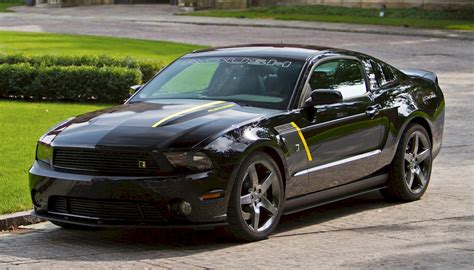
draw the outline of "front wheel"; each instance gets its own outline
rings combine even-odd
[[[412,201],[420,199],[426,190],[428,186],[431,174],[432,160],[432,148],[430,139],[426,130],[420,124],[411,124],[402,137],[398,146],[396,154],[390,166],[390,171],[388,185],[386,189],[381,190],[382,195],[389,201]]]
[[[227,230],[235,239],[246,241],[256,241],[266,238],[276,227],[280,219],[284,203],[284,191],[282,177],[279,168],[273,159],[267,154],[260,152],[255,152],[245,159],[238,171],[234,183],[227,213],[229,225],[227,226]]]

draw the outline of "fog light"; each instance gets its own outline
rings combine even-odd
[[[186,201],[181,201],[178,206],[179,213],[184,216],[185,216],[189,215],[192,211],[192,207],[190,203]]]
[[[42,198],[41,193],[34,190],[32,193],[33,203],[36,207],[41,207],[42,203]]]

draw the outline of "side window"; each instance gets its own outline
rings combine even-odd
[[[337,90],[341,92],[344,100],[363,95],[367,92],[366,83],[363,74],[363,72],[358,61],[346,59],[337,59],[324,62],[316,67],[310,77],[310,85],[312,90],[325,89],[330,89]]]
[[[391,67],[390,66],[380,62],[376,61],[371,61],[372,63],[373,69],[376,76],[376,79],[379,87],[381,87],[392,82],[396,79],[396,77]]]
[[[379,88],[379,86],[375,73],[372,63],[372,60],[366,59],[368,58],[363,58],[362,61],[363,66],[364,70],[367,75],[369,86],[370,86],[369,89],[375,89]]]
[[[382,64],[382,71],[387,82],[388,83],[389,83],[395,80],[395,77],[391,67]]]

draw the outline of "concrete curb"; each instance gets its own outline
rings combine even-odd
[[[24,211],[22,212],[18,212],[10,214],[2,215],[0,215],[0,231],[9,230],[11,230],[23,225],[29,225],[45,221],[45,220],[35,217],[31,215],[31,211]]]

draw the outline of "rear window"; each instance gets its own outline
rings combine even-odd
[[[384,63],[372,60],[371,62],[376,78],[377,83],[379,87],[382,87],[395,81],[396,80],[396,76],[394,71],[392,67]]]

